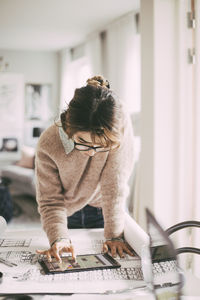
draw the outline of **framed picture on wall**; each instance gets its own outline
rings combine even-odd
[[[52,118],[53,114],[52,90],[51,84],[35,84],[28,83],[25,87],[25,116],[27,120],[35,120],[46,121]]]
[[[1,131],[0,129],[0,134],[5,134],[5,136],[11,132],[19,133],[22,130],[24,122],[24,79],[23,75],[19,74],[5,73],[0,73],[0,125]]]

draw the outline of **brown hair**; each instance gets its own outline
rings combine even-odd
[[[83,87],[76,89],[73,98],[70,102],[67,109],[61,113],[60,117],[63,130],[67,133],[69,138],[72,138],[75,133],[79,131],[86,131],[91,133],[91,137],[94,144],[97,143],[97,137],[101,145],[105,147],[109,147],[120,144],[120,142],[123,126],[122,124],[123,122],[122,110],[121,105],[114,95],[110,88],[109,82],[101,76],[96,76],[87,80],[87,85]]]

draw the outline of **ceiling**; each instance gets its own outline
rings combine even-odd
[[[102,29],[121,16],[133,10],[139,12],[140,0],[0,0],[0,49],[21,50],[47,50],[56,51],[68,47],[73,47],[81,43],[91,33]]]

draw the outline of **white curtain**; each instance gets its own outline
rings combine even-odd
[[[200,49],[199,45],[200,41],[200,24],[199,20],[200,16],[200,5],[199,1],[196,1],[196,25],[195,32],[196,34],[194,46],[191,37],[192,37],[192,28],[188,29],[185,17],[188,10],[188,2],[179,0],[179,16],[178,20],[179,28],[179,52],[178,54],[179,70],[177,82],[178,88],[178,109],[179,107],[177,118],[178,122],[177,130],[176,127],[178,141],[177,148],[177,159],[178,163],[176,172],[177,176],[177,194],[176,213],[178,221],[195,220],[200,221],[200,188],[199,184],[200,178],[200,122],[199,118],[200,114],[200,110],[199,99],[200,95],[199,91],[200,81]],[[181,232],[176,234],[177,238],[177,246],[182,247],[187,246],[200,247],[200,229],[190,228],[184,230]],[[179,257],[185,269],[193,268],[196,274],[200,277],[200,259],[199,255],[190,254]],[[195,46],[195,53],[196,59],[195,63],[188,63],[186,55],[186,50]]]
[[[60,54],[61,76],[61,84],[60,105],[60,109],[66,108],[69,102],[73,97],[75,89],[85,85],[88,78],[91,77],[91,70],[88,57],[86,56],[84,52],[80,51],[80,55],[73,59],[72,51],[69,49],[61,52]]]
[[[75,89],[85,85],[88,78],[95,75],[102,74],[102,63],[101,42],[100,33],[95,33],[88,37],[85,43],[78,46],[72,49],[67,49],[63,50],[59,53],[60,61],[60,75],[61,79],[60,94],[60,109],[66,108],[67,103],[72,99]]]
[[[82,56],[73,60],[70,49],[64,50],[60,53],[61,75],[61,109],[67,99],[69,99],[72,95],[72,91],[77,87],[77,83],[83,82],[82,78],[86,81],[88,77],[100,74],[104,75],[110,82],[112,88],[128,106],[130,112],[140,112],[140,39],[137,31],[136,18],[134,13],[131,13],[108,26],[106,30],[106,39],[103,41],[101,32],[97,32],[89,36],[83,46]],[[81,73],[81,80],[79,77],[80,71]],[[76,47],[73,51],[76,52]]]
[[[115,22],[108,26],[106,31],[105,42],[105,50],[104,52],[106,56],[105,69],[105,74],[111,84],[111,88],[117,93],[122,100],[126,102],[130,112],[140,112],[140,38],[137,32],[136,16],[135,13],[132,13],[127,15]]]
[[[68,101],[70,92],[69,90],[71,87],[71,78],[70,73],[68,68],[70,64],[71,60],[71,54],[70,49],[64,49],[59,53],[59,57],[60,61],[59,60],[60,68],[60,108],[61,110],[66,107],[66,102]]]
[[[97,75],[101,75],[103,71],[102,64],[102,47],[100,33],[96,33],[89,37],[85,43],[85,55],[87,58],[90,71],[92,76]]]
[[[195,206],[194,213],[194,219],[198,221],[200,221],[200,169],[200,101],[199,103],[200,95],[200,40],[200,2],[196,0],[196,34],[195,38],[196,42],[195,45],[196,49],[196,53],[195,76],[195,117],[194,115],[195,123],[195,159],[195,172],[194,195],[194,199],[195,203],[194,208]],[[195,247],[199,247],[200,249],[200,228],[198,228],[194,230],[193,242],[193,246]],[[195,254],[194,259],[194,271],[197,276],[200,277],[200,256]]]
[[[138,161],[140,150],[140,134],[138,131],[139,115],[141,108],[140,83],[140,36],[138,32],[136,13],[132,12],[121,18],[108,26],[107,30],[105,32],[103,42],[103,49],[104,59],[103,63],[104,69],[104,73],[110,83],[111,87],[114,91],[126,105],[127,109],[131,116],[135,135],[134,144],[135,151],[133,159],[135,162],[135,166],[129,181],[130,192],[127,201],[127,209],[131,215],[135,216],[136,210],[135,212],[136,206],[135,197],[137,197],[137,189],[138,179],[137,181],[138,173]]]

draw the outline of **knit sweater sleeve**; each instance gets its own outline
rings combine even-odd
[[[118,237],[122,236],[124,229],[124,223],[125,201],[129,193],[128,180],[130,176],[133,169],[134,163],[134,146],[133,131],[130,119],[126,120],[126,125],[123,138],[120,147],[114,150],[110,151],[105,167],[102,173],[101,180],[101,185],[102,203],[104,219],[104,232],[105,238],[111,238]]]
[[[36,197],[38,204],[38,210],[40,214],[43,227],[48,237],[50,244],[54,241],[59,237],[67,238],[68,237],[66,209],[64,205],[64,197],[62,191],[62,186],[57,167],[49,151],[50,151],[51,147],[49,145],[47,135],[44,134],[39,141],[36,153]],[[47,137],[47,142],[45,141]]]

